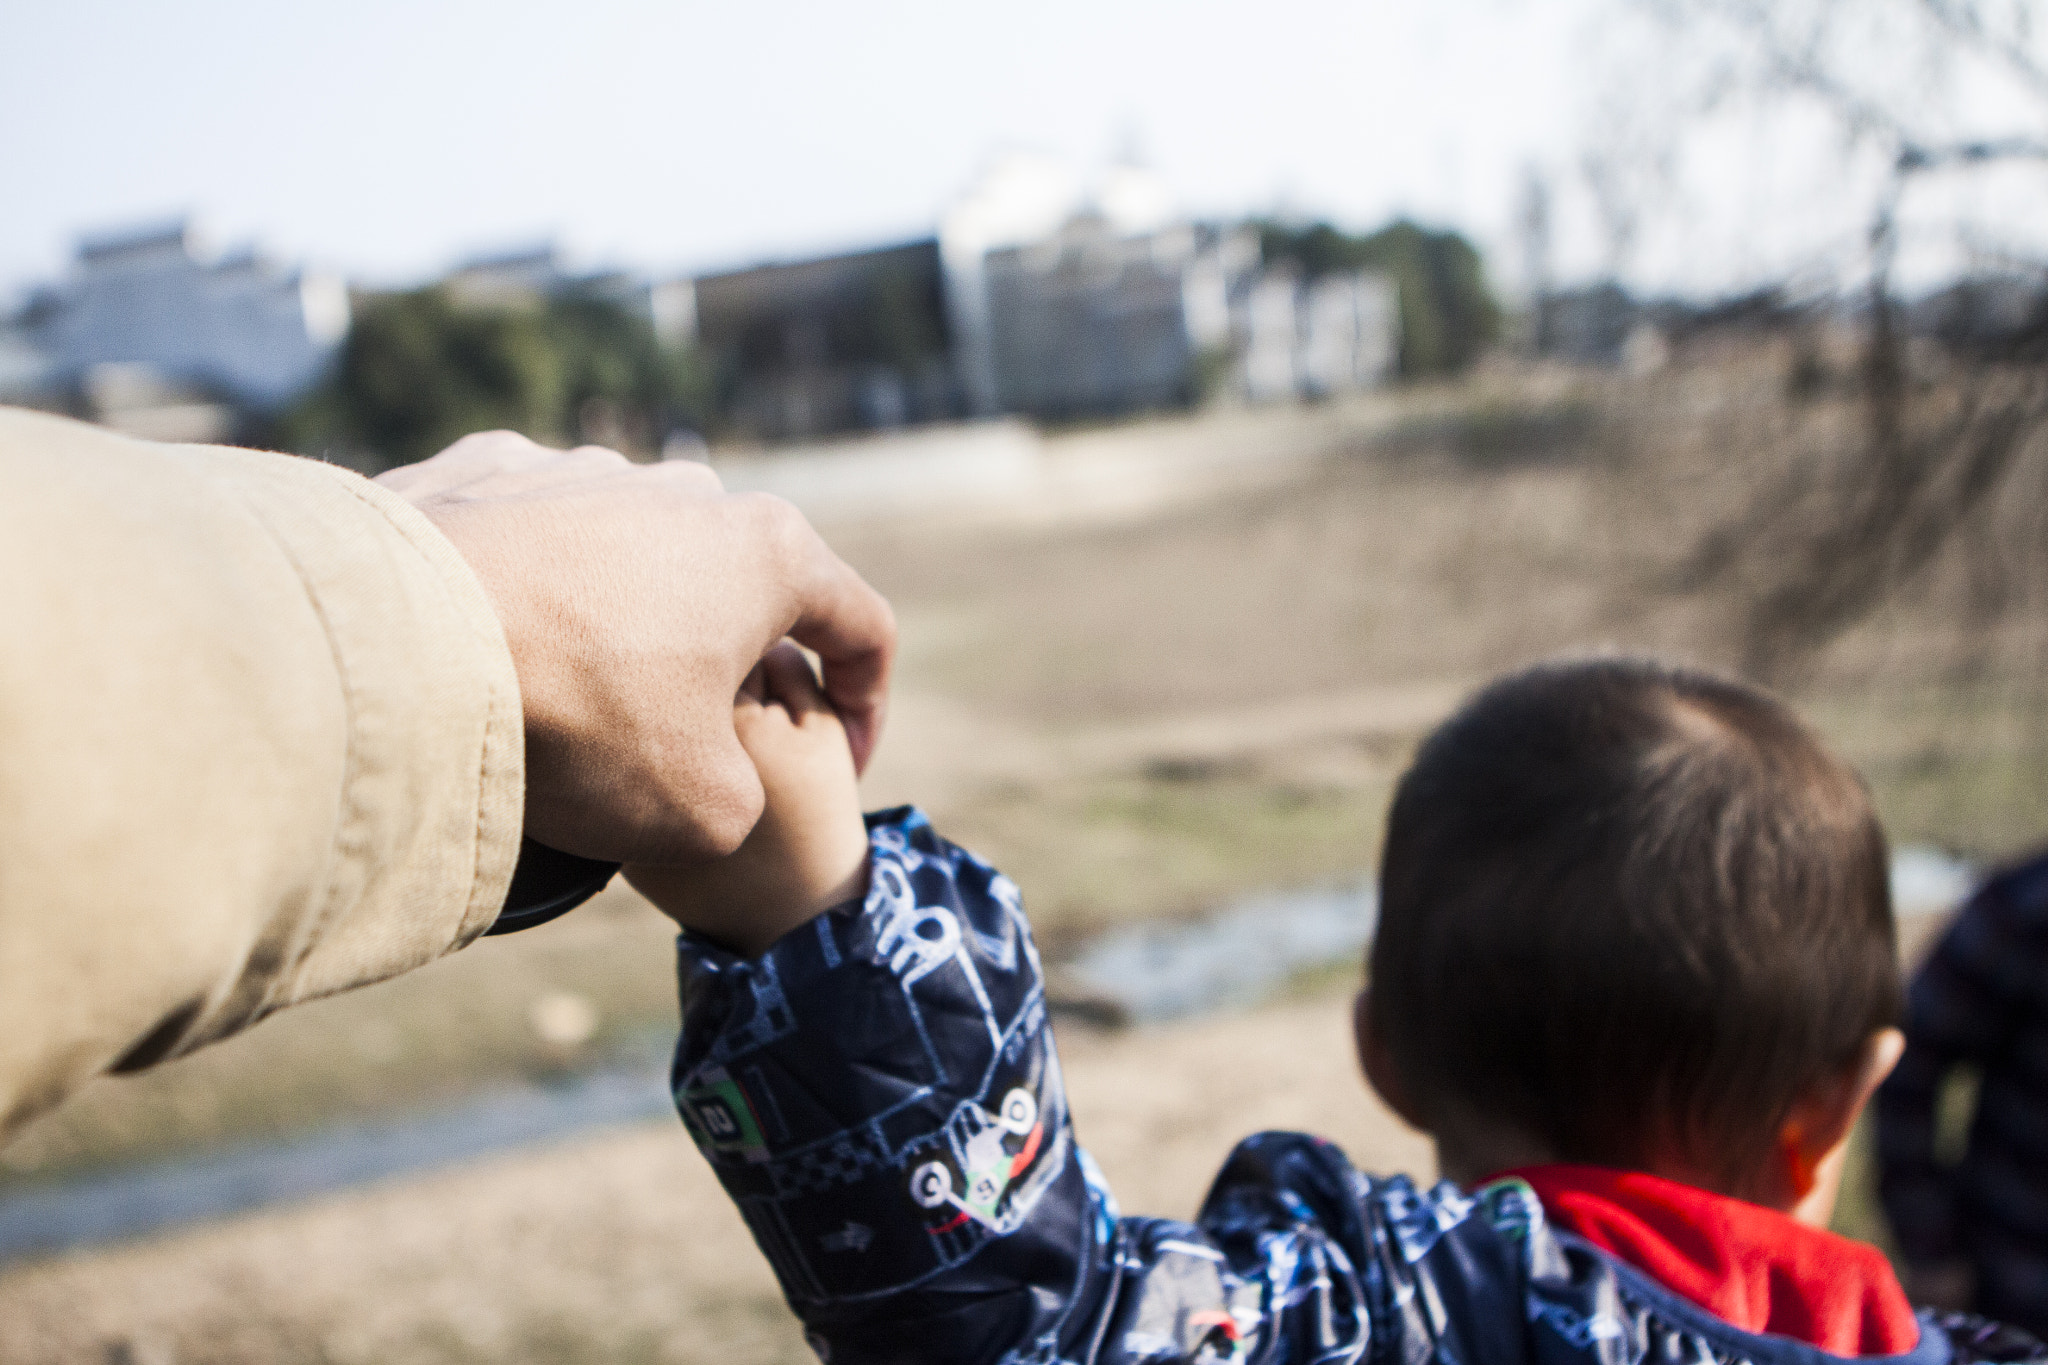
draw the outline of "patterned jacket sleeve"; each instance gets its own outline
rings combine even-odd
[[[1197,1225],[1123,1217],[1075,1137],[1047,1015],[1040,964],[1014,885],[986,864],[939,838],[917,812],[906,809],[869,817],[873,868],[866,903],[828,912],[752,963],[685,939],[681,967],[684,1025],[672,1081],[684,1122],[740,1210],[819,1354],[832,1362],[1331,1360],[1420,1359],[1445,1334],[1464,1336],[1458,1358],[1487,1359],[1485,1333],[1523,1331],[1515,1294],[1451,1330],[1442,1294],[1416,1291],[1426,1261],[1452,1256],[1504,1286],[1517,1276],[1501,1237],[1445,1238],[1474,1205],[1448,1186],[1421,1194],[1404,1179],[1367,1181],[1328,1143],[1271,1133],[1244,1142],[1220,1176]]]
[[[1881,1200],[1905,1260],[1913,1264],[1932,1265],[1960,1255],[1954,1175],[1936,1159],[1937,1110],[1944,1082],[1956,1066],[1992,1060],[2007,1044],[2026,993],[2036,990],[2041,954],[2023,924],[2019,892],[2041,885],[2048,858],[1994,876],[1965,904],[1910,983],[1906,1024],[1907,1048],[1895,1070],[1879,1091],[1876,1108]]]

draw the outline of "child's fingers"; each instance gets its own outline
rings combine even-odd
[[[828,707],[808,660],[797,646],[785,639],[769,651],[758,667],[765,677],[768,699],[782,705],[793,719],[800,723],[805,715],[814,710]]]

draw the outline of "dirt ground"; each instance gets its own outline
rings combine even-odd
[[[677,1123],[660,1121],[110,1251],[47,1261],[0,1275],[0,1359],[15,1364],[122,1360],[249,1365],[455,1365],[459,1362],[791,1362],[811,1360],[744,1228]],[[1061,1044],[1077,1125],[1128,1211],[1190,1217],[1233,1139],[1260,1128],[1296,1128],[1328,1135],[1375,1168],[1431,1174],[1428,1145],[1370,1100],[1351,1063],[1345,995],[1324,992],[1252,1013],[1131,1034],[1063,1030]]]
[[[1509,375],[1278,418],[1188,418],[1053,438],[1048,448],[1073,465],[1142,441],[1153,476],[1177,448],[1212,467],[1219,444],[1274,451],[1271,477],[1208,483],[1200,497],[1110,499],[1113,515],[821,520],[833,542],[897,605],[903,639],[893,720],[864,792],[874,806],[913,799],[1019,879],[1043,940],[1056,953],[1105,924],[1204,911],[1242,892],[1352,878],[1372,866],[1391,786],[1424,731],[1488,674],[1559,650],[1648,649],[1723,666],[1738,656],[1726,599],[1684,587],[1678,567],[1705,527],[1754,490],[1782,451],[1781,374],[1768,354],[1625,386],[1612,376]],[[583,1140],[151,1243],[0,1270],[0,1361],[794,1360],[799,1350],[757,1260],[679,1133],[664,1125]],[[672,955],[664,922],[622,890],[556,926],[480,946],[398,982],[299,1010],[155,1074],[101,1083],[0,1153],[0,1191],[61,1172],[384,1111],[563,1063],[533,1037],[528,1013],[542,994],[570,990],[597,1005],[603,1024],[582,1061],[674,1027]],[[1849,634],[1797,680],[1795,699],[1865,772],[1894,836],[1991,858],[2023,848],[2048,828],[2048,741],[2037,671],[1973,667],[1937,585]],[[1236,1019],[1066,1041],[1083,1132],[1132,1208],[1186,1214],[1231,1140],[1260,1125],[1309,1126],[1339,1138],[1370,1166],[1419,1170],[1428,1154],[1362,1098],[1329,996]],[[1228,1076],[1227,1103],[1200,1083]]]

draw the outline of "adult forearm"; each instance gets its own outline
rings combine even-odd
[[[502,901],[518,846],[523,788],[523,738],[516,678],[491,605],[455,550],[403,500],[348,473],[308,461],[218,448],[157,446],[37,414],[0,413],[0,835],[0,1137],[95,1074],[184,1052],[288,1004],[400,973],[460,945],[488,926]]]

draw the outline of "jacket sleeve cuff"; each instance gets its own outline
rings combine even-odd
[[[328,635],[348,714],[348,748],[327,885],[294,969],[276,982],[259,1012],[394,976],[462,946],[489,929],[505,899],[519,853],[524,801],[523,720],[517,679],[495,610],[461,555],[411,503],[352,473],[319,462],[216,449],[208,458],[243,466],[231,472],[235,489],[294,565]]]

